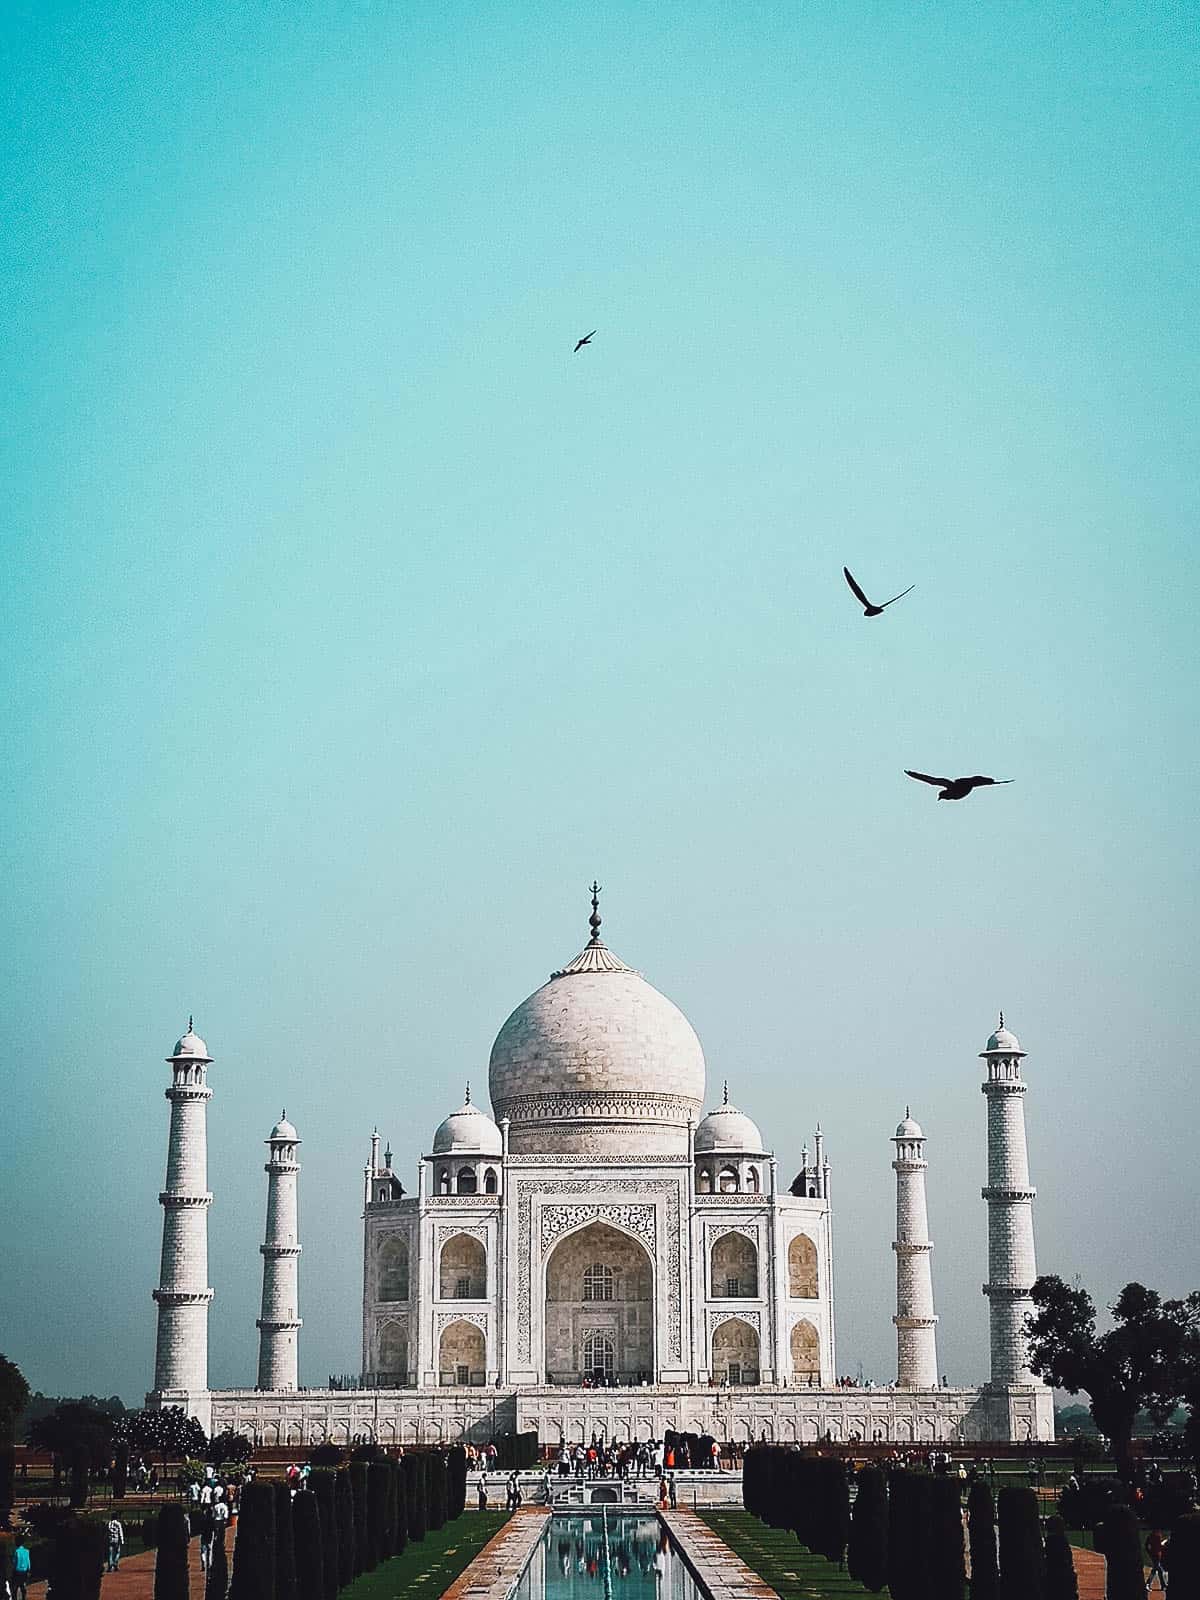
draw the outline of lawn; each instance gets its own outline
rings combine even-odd
[[[701,1519],[720,1537],[769,1585],[785,1600],[846,1600],[869,1594],[862,1586],[822,1557],[810,1554],[789,1531],[768,1528],[744,1510],[713,1510],[700,1510]]]
[[[402,1554],[385,1562],[372,1573],[362,1575],[342,1591],[343,1600],[391,1600],[412,1595],[424,1595],[430,1600],[437,1600],[508,1519],[508,1513],[502,1510],[464,1514],[438,1531],[427,1533],[423,1541],[410,1543]]]

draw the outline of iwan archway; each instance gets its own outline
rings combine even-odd
[[[647,1250],[633,1237],[598,1221],[565,1236],[554,1248],[546,1265],[544,1317],[546,1381],[578,1387],[583,1383],[633,1385],[655,1378],[653,1265]]]

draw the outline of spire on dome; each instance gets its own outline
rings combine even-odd
[[[465,1087],[465,1097],[464,1104],[468,1106],[471,1104],[471,1092],[470,1081],[467,1079]]]
[[[581,973],[614,972],[628,972],[632,970],[608,949],[600,935],[601,919],[598,908],[601,886],[594,879],[591,889],[591,903],[592,909],[589,921],[591,932],[587,945],[573,960],[551,974],[554,979]]]
[[[723,1090],[723,1105],[729,1105],[729,1088],[727,1077],[724,1081]]]
[[[999,1012],[999,1028],[1002,1029],[1004,1028],[1004,1014],[1002,1008]]]
[[[589,943],[593,946],[601,943],[599,932],[602,920],[599,914],[598,907],[599,895],[601,890],[595,878],[591,887],[591,901],[592,911],[589,920],[589,925],[591,929],[591,935]]]

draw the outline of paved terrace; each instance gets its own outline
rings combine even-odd
[[[659,1513],[703,1589],[715,1600],[779,1600],[777,1593],[749,1568],[697,1514],[688,1510],[679,1509]]]

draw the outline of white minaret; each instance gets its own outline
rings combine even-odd
[[[897,1388],[937,1388],[936,1326],[931,1275],[931,1244],[928,1231],[923,1130],[906,1109],[905,1117],[893,1137],[897,1155],[892,1164],[897,1176],[896,1237],[893,1247],[896,1257],[897,1311],[893,1319],[897,1332]]]
[[[300,1167],[296,1157],[299,1135],[283,1114],[266,1141],[271,1155],[264,1169],[268,1175],[268,1191],[265,1242],[259,1247],[264,1259],[261,1315],[256,1324],[261,1333],[257,1389],[272,1391],[294,1391],[298,1386],[298,1331],[302,1325],[298,1313],[298,1260],[301,1250],[298,1238],[297,1180]]]
[[[991,1384],[1002,1387],[1041,1385],[1029,1368],[1025,1318],[1035,1310],[1029,1294],[1037,1275],[1031,1206],[1036,1193],[1029,1180],[1023,1100],[1027,1088],[1020,1075],[1020,1062],[1024,1056],[1016,1037],[1004,1027],[1003,1014],[981,1057],[987,1064],[987,1077],[981,1088],[987,1099],[988,1185],[981,1191],[988,1205],[988,1281],[983,1288],[989,1300]]]
[[[205,1080],[210,1060],[205,1042],[193,1032],[190,1017],[188,1030],[167,1059],[173,1070],[172,1084],[164,1093],[172,1105],[165,1187],[158,1197],[164,1209],[160,1283],[153,1296],[159,1306],[154,1386],[155,1396],[207,1393],[208,1307],[214,1292],[207,1284],[207,1213],[213,1196],[207,1191],[206,1108],[212,1093]]]

